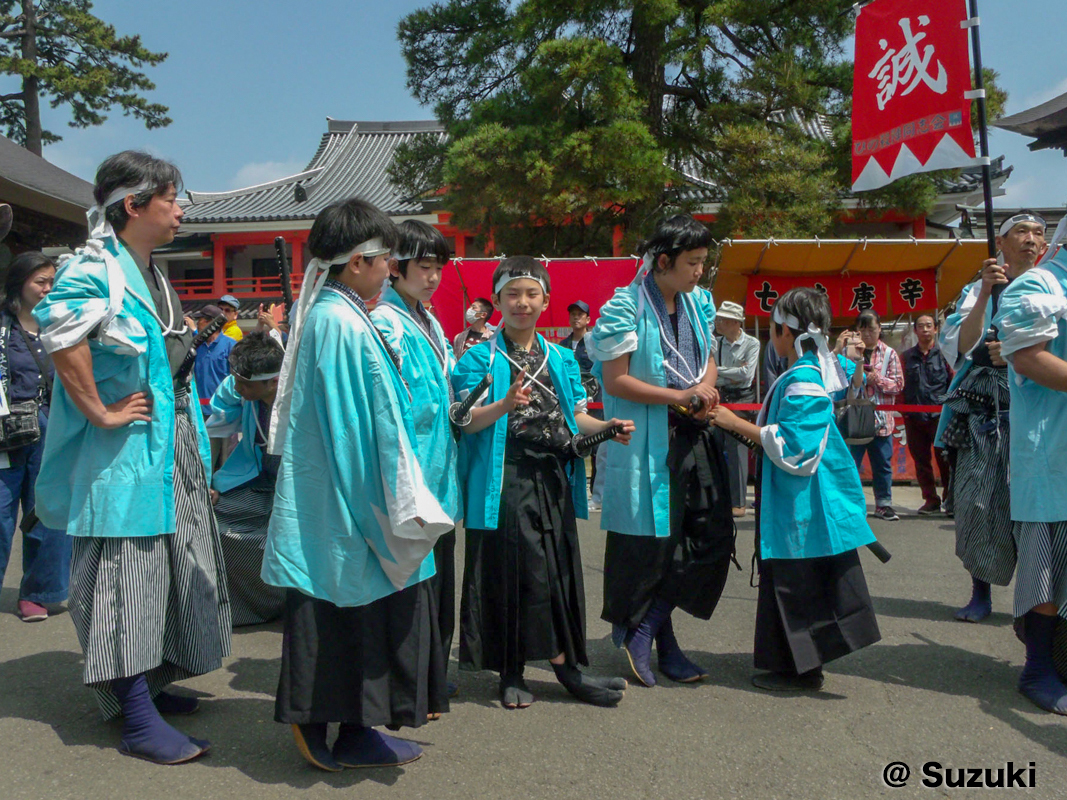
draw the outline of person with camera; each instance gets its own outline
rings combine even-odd
[[[721,401],[727,403],[755,403],[757,399],[755,381],[759,360],[760,342],[744,331],[744,311],[741,305],[735,302],[725,301],[720,306],[715,317],[716,340],[714,353],[718,369],[717,387],[720,392]],[[746,497],[749,469],[749,451],[746,445],[726,436],[720,429],[716,428],[715,434],[726,457],[732,502],[732,513],[734,517],[743,517],[746,512]],[[752,415],[741,412],[742,418],[747,419]]]
[[[890,404],[902,393],[904,385],[903,372],[898,354],[881,339],[880,316],[869,308],[858,315],[855,328],[864,346],[863,353],[864,393],[876,406]],[[896,422],[892,413],[876,411],[876,430],[873,439],[866,444],[850,445],[858,470],[862,465],[863,458],[866,453],[870,461],[875,499],[874,516],[885,521],[898,521],[899,517],[892,507],[892,438]]]
[[[65,601],[68,594],[71,545],[65,531],[47,527],[36,519],[34,487],[40,467],[55,368],[40,341],[38,325],[30,312],[51,290],[55,276],[55,264],[40,252],[29,251],[16,256],[6,271],[3,305],[0,313],[0,381],[7,412],[0,422],[0,580],[6,571],[21,505],[23,542],[22,553],[23,573],[18,596],[18,614],[24,622],[44,621],[48,616],[47,604]]]

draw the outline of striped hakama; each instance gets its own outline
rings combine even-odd
[[[206,477],[198,449],[196,429],[185,413],[176,414],[174,475],[175,533],[156,536],[122,537],[73,537],[70,612],[85,659],[83,682],[94,689],[105,719],[119,715],[122,706],[109,687],[110,680],[145,673],[153,697],[169,683],[216,670],[230,651],[231,617],[220,539],[209,500]]]
[[[1044,603],[1053,603],[1058,607],[1061,616],[1067,614],[1067,521],[1053,523],[1016,521],[1012,527],[1019,555],[1014,598],[1014,617],[1021,617],[1037,605]]]
[[[1010,583],[1016,565],[1016,544],[1012,532],[1008,478],[1009,444],[1010,436],[1008,420],[1009,394],[1006,369],[974,365],[955,390],[944,401],[956,414],[941,437],[946,445],[957,450],[956,470],[953,477],[956,536],[956,554],[974,579],[1002,586]]]
[[[266,623],[279,618],[284,613],[285,591],[267,584],[261,578],[263,555],[273,502],[276,474],[265,475],[221,494],[214,510],[220,534],[234,627]]]

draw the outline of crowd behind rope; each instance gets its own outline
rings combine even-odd
[[[858,471],[866,455],[872,470],[876,519],[893,522],[891,451],[897,416],[886,405],[921,406],[902,416],[924,501],[918,514],[956,513],[956,552],[972,578],[972,597],[956,618],[976,623],[990,614],[989,584],[1016,580],[1014,617],[1028,653],[1018,689],[1043,710],[1067,714],[1067,691],[1052,662],[1052,638],[1067,597],[1067,507],[1051,486],[1067,450],[1044,422],[1061,417],[1067,385],[1067,266],[1057,261],[1035,266],[1046,250],[1044,221],[1027,211],[1004,222],[997,241],[1003,261],[989,260],[944,323],[925,313],[911,323],[915,344],[899,354],[885,342],[879,315],[867,310],[835,338],[826,294],[802,287],[785,292],[773,307],[759,413],[730,410],[757,401],[760,342],[744,332],[744,311],[735,302],[718,305],[700,284],[711,242],[709,230],[686,214],[663,219],[642,244],[638,273],[596,313],[580,298],[566,298],[573,333],[557,346],[537,334],[537,321],[552,299],[549,274],[534,257],[505,257],[493,274],[491,296],[471,302],[463,332],[450,341],[429,309],[450,252],[440,232],[417,220],[396,225],[376,207],[355,198],[325,207],[311,227],[303,289],[288,321],[261,307],[256,332],[233,331],[240,303],[230,295],[186,318],[151,252],[172,240],[182,218],[176,167],[131,150],[105,160],[96,176],[89,242],[58,269],[40,254],[22,254],[7,269],[0,341],[4,409],[0,556],[5,567],[20,505],[25,539],[19,614],[27,621],[47,619],[47,605],[66,598],[85,659],[83,678],[106,717],[123,715],[120,753],[167,765],[198,758],[211,748],[163,719],[197,711],[199,699],[169,690],[171,683],[216,669],[229,653],[232,627],[281,619],[284,627],[275,713],[306,760],[324,771],[405,764],[422,756],[417,743],[388,733],[440,719],[461,687],[446,679],[455,634],[461,667],[498,672],[500,705],[518,711],[536,702],[523,674],[528,661],[546,660],[568,693],[595,707],[623,703],[630,682],[589,665],[579,520],[598,507],[605,539],[602,617],[626,656],[636,685],[702,681],[708,673],[678,642],[672,619],[681,612],[709,621],[735,563],[735,519],[746,515],[750,449],[755,451],[756,570],[759,574],[752,683],[767,692],[819,691],[825,665],[881,638],[857,549],[875,543]],[[841,408],[873,407],[862,435],[841,422]],[[463,523],[465,553],[456,631],[456,526]],[[590,480],[578,444],[585,437],[601,438]],[[1012,282],[996,303],[993,288]]]

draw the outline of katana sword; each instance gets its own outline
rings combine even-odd
[[[888,563],[892,556],[890,552],[878,541],[865,545],[881,563]],[[695,395],[691,398],[688,409],[679,405],[671,405],[674,409],[680,413],[691,416],[694,411],[699,411],[703,406],[703,402],[699,396]],[[720,428],[724,432],[751,449],[761,448],[760,444],[736,432]]]
[[[483,379],[479,382],[463,401],[454,402],[449,409],[449,417],[452,423],[461,429],[471,423],[471,410],[480,401],[492,382],[492,375],[487,373]]]
[[[574,455],[578,458],[584,458],[591,453],[596,446],[602,443],[610,440],[623,433],[625,429],[623,425],[614,425],[597,433],[588,435],[582,434],[575,435],[571,440],[570,447]]]

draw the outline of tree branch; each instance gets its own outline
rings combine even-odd
[[[0,102],[7,102],[13,100],[19,100],[23,99],[23,92],[18,92],[0,96]]]

